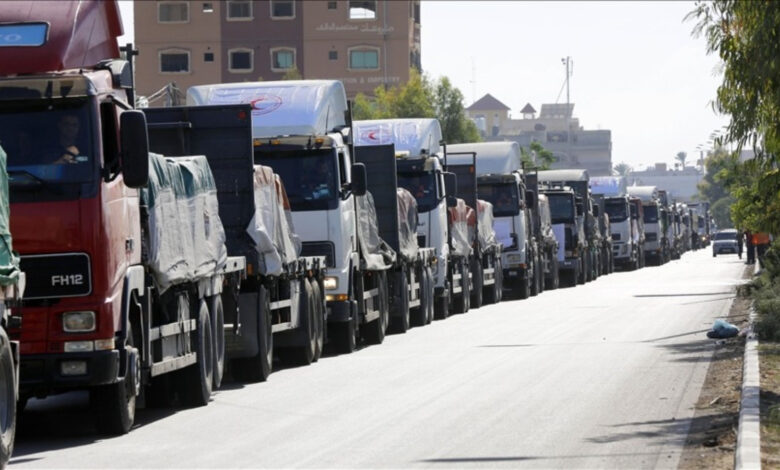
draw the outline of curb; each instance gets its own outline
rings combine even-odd
[[[743,367],[743,379],[741,395],[735,464],[735,469],[761,469],[760,423],[760,384],[758,350],[758,340],[753,332],[752,328],[755,317],[755,311],[751,306],[749,317],[749,330],[746,342]],[[754,275],[760,271],[758,261],[755,266]]]

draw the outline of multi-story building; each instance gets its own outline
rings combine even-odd
[[[136,44],[140,53],[136,60],[136,79],[139,95],[148,96],[172,83],[180,90],[200,84],[266,80],[275,80],[299,74],[304,78],[325,78],[342,80],[350,98],[359,92],[370,93],[378,86],[403,84],[408,80],[410,67],[420,68],[420,0],[349,0],[327,1],[277,0],[230,0],[224,1],[158,0],[134,2]],[[167,100],[157,100],[152,105],[163,105]]]
[[[610,176],[612,171],[611,154],[612,150],[610,130],[586,130],[579,124],[579,119],[573,116],[574,103],[562,104],[542,104],[538,118],[534,108],[528,103],[521,111],[522,119],[512,119],[508,112],[509,108],[488,93],[466,109],[467,116],[475,121],[478,127],[483,126],[483,137],[489,141],[501,141],[510,140],[518,142],[522,147],[528,148],[532,142],[536,141],[552,152],[555,158],[552,168],[586,168],[592,176]]]
[[[633,171],[627,175],[627,183],[630,185],[641,185],[655,186],[667,190],[670,199],[680,202],[692,202],[698,194],[698,185],[701,180],[703,175],[700,169],[693,166],[687,166],[681,169],[670,170],[665,163],[657,163],[653,168],[637,171]]]

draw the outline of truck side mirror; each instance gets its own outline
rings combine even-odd
[[[149,177],[149,147],[147,125],[144,113],[137,110],[126,110],[120,116],[120,136],[123,178],[125,185],[131,188],[140,188],[147,185]]]
[[[447,207],[455,207],[457,204],[457,200],[456,196],[457,192],[457,183],[456,174],[449,172],[443,172],[445,188],[446,198],[446,203]]]
[[[362,196],[366,194],[367,190],[367,177],[366,168],[363,163],[354,163],[351,167],[351,175],[352,179],[350,188],[353,194],[357,196]]]
[[[443,172],[445,187],[445,192],[447,196],[452,196],[454,197],[457,193],[457,183],[456,174],[449,172]]]
[[[535,192],[531,190],[525,190],[525,195],[526,207],[531,208],[536,208],[537,206],[537,197]]]

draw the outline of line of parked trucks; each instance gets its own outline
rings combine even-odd
[[[705,203],[694,208],[669,201],[664,191],[648,187],[627,187],[621,178],[590,178],[585,170],[542,171],[523,167],[518,143],[503,142],[445,145],[436,119],[399,119],[353,122],[342,83],[328,80],[218,84],[191,87],[184,107],[135,110],[131,63],[117,58],[121,23],[115,2],[76,1],[48,4],[1,2],[0,44],[0,144],[6,153],[10,204],[0,201],[0,224],[8,251],[0,256],[10,268],[0,275],[3,288],[0,376],[3,463],[12,450],[15,413],[28,399],[78,389],[89,389],[98,431],[122,435],[131,429],[138,407],[170,404],[205,405],[227,373],[238,381],[263,381],[270,375],[276,358],[304,365],[318,360],[326,345],[347,354],[361,343],[381,344],[388,329],[400,332],[510,297],[523,299],[549,289],[589,282],[621,265],[633,270],[651,261],[661,264],[709,241],[709,215]],[[10,232],[21,261],[11,250]]]

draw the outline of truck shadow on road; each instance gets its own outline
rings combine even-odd
[[[121,439],[123,436],[109,436],[98,434],[94,424],[94,411],[90,405],[88,392],[71,392],[41,400],[31,399],[26,408],[18,417],[15,447],[11,464],[39,460],[45,457],[35,458],[27,457],[38,453],[78,447],[109,439]],[[133,430],[166,418],[184,409],[181,408],[153,408],[137,410]]]

